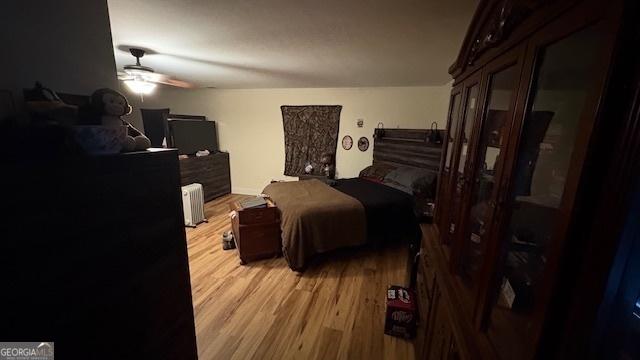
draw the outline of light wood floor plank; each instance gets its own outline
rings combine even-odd
[[[200,360],[218,359],[413,359],[413,346],[410,341],[383,335],[386,287],[391,284],[404,284],[406,276],[406,247],[378,249],[361,248],[335,252],[317,260],[302,274],[291,271],[282,257],[240,265],[236,250],[222,251],[221,238],[224,231],[231,230],[228,216],[230,203],[242,199],[244,195],[229,195],[205,204],[205,213],[209,221],[193,229],[187,229],[188,248],[198,350]]]

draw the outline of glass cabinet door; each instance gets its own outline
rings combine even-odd
[[[445,142],[443,146],[444,158],[443,167],[439,181],[439,191],[437,203],[438,209],[437,214],[438,220],[437,220],[443,241],[446,243],[448,242],[447,232],[449,210],[450,196],[449,185],[451,170],[451,164],[453,156],[454,146],[453,146],[458,129],[460,106],[460,100],[461,96],[460,92],[455,89],[452,93],[449,112],[447,132]]]
[[[447,141],[445,151],[446,151],[445,158],[444,168],[444,172],[450,173],[451,164],[453,156],[453,146],[455,139],[457,133],[459,120],[458,117],[460,109],[460,92],[453,95],[450,115],[449,122],[450,126],[447,132]]]
[[[501,250],[496,287],[491,297],[494,301],[490,315],[488,332],[489,338],[502,358],[522,358],[526,355],[531,356],[531,343],[536,341],[534,322],[534,309],[540,299],[543,275],[558,222],[563,216],[560,210],[576,142],[580,121],[593,80],[599,70],[596,63],[600,36],[594,29],[587,28],[540,49],[537,53],[530,98],[521,128],[509,194],[504,209],[507,223],[501,235]]]
[[[470,289],[474,288],[476,278],[483,263],[485,251],[485,243],[495,208],[496,172],[508,134],[511,123],[509,116],[518,84],[520,69],[519,65],[512,65],[490,76],[487,99],[477,146],[475,172],[473,177],[472,192],[466,220],[459,263],[459,274],[465,286]]]
[[[479,89],[479,84],[475,83],[465,89],[464,113],[461,122],[462,130],[455,154],[457,158],[452,166],[456,168],[452,173],[451,188],[450,193],[452,194],[451,205],[448,229],[450,237],[453,239],[456,233],[456,228],[459,222],[460,218],[459,214],[462,200],[463,192],[468,182],[466,176],[470,146],[470,141],[476,113]]]

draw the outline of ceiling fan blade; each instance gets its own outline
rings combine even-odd
[[[128,80],[132,79],[132,76],[124,72],[118,72],[117,75],[118,80]]]
[[[158,83],[171,86],[178,87],[182,88],[191,89],[195,88],[195,85],[191,83],[185,81],[174,79],[167,79],[163,81],[158,81]]]
[[[195,84],[185,81],[172,78],[167,75],[159,73],[155,73],[153,68],[141,64],[140,60],[149,50],[141,48],[133,47],[128,50],[136,59],[136,65],[124,65],[124,72],[118,72],[118,79],[123,80],[141,80],[153,83],[163,84],[165,85],[189,89],[198,87]],[[157,53],[152,51],[149,53]]]
[[[174,79],[167,75],[157,73],[153,73],[148,75],[147,80],[157,83],[176,87],[185,88],[195,88],[195,85],[186,81]]]

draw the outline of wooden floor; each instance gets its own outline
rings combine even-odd
[[[222,251],[221,234],[230,228],[228,216],[230,202],[239,199],[242,195],[229,195],[204,205],[209,222],[187,230],[188,247],[199,359],[414,359],[413,344],[409,341],[389,336],[383,334],[385,289],[390,284],[405,284],[407,250],[402,247],[375,251],[368,249],[338,252],[329,258],[317,260],[303,275],[290,270],[283,258],[271,259],[240,265],[236,250]]]

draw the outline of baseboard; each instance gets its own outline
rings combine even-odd
[[[236,187],[232,187],[232,193],[234,194],[253,195],[257,195],[261,193],[261,190],[250,188]]]

